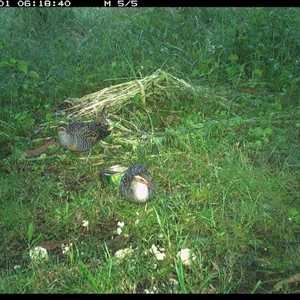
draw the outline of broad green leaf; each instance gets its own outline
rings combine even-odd
[[[268,127],[269,128],[265,128],[264,131],[264,133],[269,135],[273,133],[273,130],[272,129]]]
[[[0,62],[0,68],[9,67],[14,67],[14,64],[9,62],[3,61],[4,62]]]
[[[257,68],[256,68],[254,69],[254,73],[258,75],[258,76],[262,76],[262,70]]]
[[[11,63],[16,64],[17,60],[13,58],[12,58],[8,61]]]
[[[34,71],[30,71],[28,74],[29,77],[32,78],[39,79],[39,77],[38,73]]]
[[[18,69],[22,71],[26,74],[27,74],[28,64],[24,61],[17,61],[17,65]]]
[[[230,55],[228,58],[228,60],[233,61],[237,61],[238,59],[238,55],[234,54]]]

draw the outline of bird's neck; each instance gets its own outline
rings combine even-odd
[[[74,142],[74,137],[71,135],[65,132],[58,132],[58,139],[60,143],[63,147],[65,146],[69,146],[69,144]]]

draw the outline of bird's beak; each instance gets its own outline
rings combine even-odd
[[[152,183],[147,181],[147,184],[146,184],[148,187],[149,188],[155,192],[156,192],[156,191]]]

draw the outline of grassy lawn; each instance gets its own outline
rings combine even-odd
[[[0,232],[2,236],[0,247],[0,293],[241,293],[291,294],[300,292],[300,200],[300,135],[299,86],[300,70],[299,55],[299,8],[101,8],[37,9],[7,8],[0,11],[1,36],[0,57],[1,108],[0,113]],[[39,155],[26,157],[24,153],[41,146],[51,137],[57,138],[56,127],[63,122],[94,120],[98,112],[69,116],[62,105],[65,99],[77,98],[150,76],[159,70],[166,75],[162,82],[151,82],[145,90],[146,105],[140,92],[131,97],[122,87],[107,109],[113,132],[102,142],[106,150],[98,143],[93,148],[90,159],[86,162],[88,152],[76,153],[65,150],[56,142]],[[156,197],[145,204],[130,203],[121,198],[118,188],[101,181],[100,171],[114,164],[145,165],[152,175],[157,189]],[[170,78],[176,78],[178,86]]]

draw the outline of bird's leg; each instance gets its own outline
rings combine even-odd
[[[89,153],[86,160],[86,164],[88,162],[92,152],[92,147],[89,151]]]
[[[104,144],[100,142],[101,143],[99,143],[101,147],[104,151],[104,154],[110,154],[109,150],[107,148]]]

